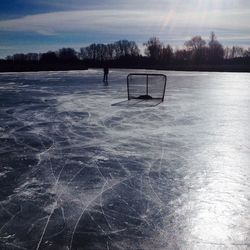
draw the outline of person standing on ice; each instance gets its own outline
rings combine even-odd
[[[107,65],[104,66],[104,71],[103,82],[107,82],[108,80],[109,69]]]

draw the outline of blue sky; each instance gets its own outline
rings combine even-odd
[[[20,52],[44,52],[50,50],[56,50],[62,47],[71,47],[78,49],[93,42],[106,43],[115,41],[121,39],[127,39],[136,41],[142,49],[142,43],[152,36],[158,36],[164,43],[168,43],[175,47],[181,47],[185,41],[196,35],[201,35],[207,40],[211,30],[215,32],[219,40],[226,46],[238,45],[250,48],[250,0],[185,0],[129,0],[125,1],[117,0],[63,0],[59,1],[53,0],[0,0],[0,57]]]

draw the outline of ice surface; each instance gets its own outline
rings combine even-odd
[[[102,84],[102,71],[96,70],[83,71],[0,74],[0,249],[115,249],[246,249],[250,247],[250,171],[249,167],[250,139],[250,74],[226,73],[151,72],[156,73],[164,73],[168,75],[167,90],[164,103],[154,107],[142,106],[113,105],[126,99],[126,75],[132,71],[120,70],[111,70],[109,85]]]

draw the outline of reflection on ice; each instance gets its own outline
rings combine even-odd
[[[0,79],[0,187],[0,247],[8,249],[200,249],[249,248],[250,221],[249,212],[250,207],[249,132],[250,74],[166,72],[169,77],[165,101],[157,106],[139,106],[135,107],[112,105],[126,99],[126,76],[128,71],[111,71],[109,86],[102,85],[102,70],[85,71],[1,74]]]

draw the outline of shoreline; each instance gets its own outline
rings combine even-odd
[[[60,71],[79,70],[86,70],[89,68],[82,64],[0,64],[0,71],[1,73],[22,72],[30,72],[49,71]]]
[[[151,66],[153,67],[143,65],[143,66],[134,65],[129,67],[125,65],[110,65],[110,68],[117,69],[134,69],[155,70],[178,71],[183,71],[218,72],[229,72],[246,73],[250,73],[250,65],[173,65],[164,67],[159,65]],[[92,66],[88,67],[82,64],[0,64],[0,73],[23,72],[28,72],[51,71],[59,71],[82,70],[87,70],[90,68],[98,69],[102,69],[102,67],[98,67]]]

